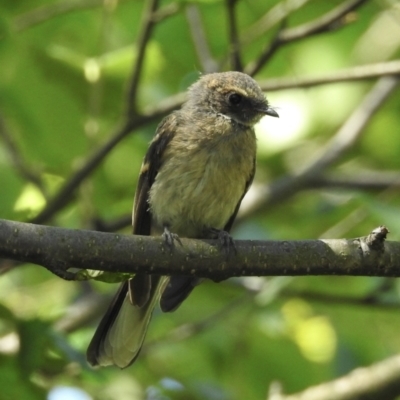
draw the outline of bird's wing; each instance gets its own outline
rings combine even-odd
[[[87,359],[91,365],[107,365],[114,364],[121,368],[129,366],[137,357],[141,348],[153,310],[158,300],[165,281],[164,277],[147,275],[139,273],[132,279],[122,284],[101,321],[87,350]],[[172,114],[163,120],[157,129],[155,137],[151,143],[143,161],[134,202],[133,227],[133,234],[150,235],[151,229],[151,215],[148,202],[149,191],[155,179],[162,162],[162,155],[175,132],[177,124],[176,115]]]
[[[174,136],[177,126],[177,119],[175,114],[171,114],[163,120],[158,127],[156,134],[149,147],[142,164],[137,189],[135,195],[132,223],[133,221],[133,233],[140,235],[150,235],[151,227],[151,214],[148,201],[149,192],[154,182],[162,162],[162,156],[168,144]]]
[[[133,234],[142,235],[150,235],[152,222],[152,217],[148,202],[150,189],[154,182],[162,163],[162,156],[168,144],[174,136],[177,125],[177,119],[175,114],[171,114],[163,120],[158,127],[154,138],[151,143],[145,156],[141,167],[134,203],[132,220],[133,224]],[[129,292],[131,303],[141,307],[146,304],[149,299],[151,291],[151,287],[154,283],[154,277],[146,274],[137,273],[134,278],[129,281]]]

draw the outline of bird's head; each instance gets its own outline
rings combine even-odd
[[[252,126],[258,122],[262,117],[266,115],[278,117],[277,112],[270,107],[261,89],[255,80],[246,74],[232,71],[232,72],[215,73],[204,75],[195,83],[189,88],[187,106],[203,112],[213,112],[224,116],[240,124],[247,126]]]

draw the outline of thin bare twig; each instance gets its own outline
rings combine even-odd
[[[151,36],[152,31],[156,23],[155,19],[152,18],[158,8],[159,0],[147,0],[143,13],[140,29],[136,45],[136,56],[128,92],[127,103],[127,112],[128,118],[132,119],[137,113],[137,104],[136,104],[138,88],[141,75],[143,68],[145,53],[147,48],[147,44]]]
[[[228,17],[229,37],[230,48],[229,48],[231,63],[231,69],[238,71],[242,71],[243,67],[240,55],[240,48],[239,37],[238,33],[235,8],[236,8],[237,0],[226,0],[226,5]]]
[[[263,90],[268,92],[287,89],[300,88],[306,88],[329,84],[341,82],[353,82],[391,75],[400,75],[400,60],[386,62],[352,67],[315,77],[291,78],[281,78],[264,80],[259,82],[260,86]]]
[[[327,144],[320,155],[313,161],[307,165],[299,168],[297,174],[284,177],[278,180],[271,185],[250,189],[250,196],[245,198],[239,213],[239,218],[271,205],[279,201],[279,202],[292,196],[304,187],[317,176],[323,174],[325,170],[337,161],[347,151],[354,145],[364,131],[365,127],[375,113],[397,86],[399,79],[395,77],[384,77],[379,80],[365,97],[359,106]]]
[[[245,68],[245,72],[252,76],[253,76],[266,64],[279,48],[286,44],[318,34],[338,29],[347,23],[344,17],[362,5],[369,0],[347,0],[334,9],[313,21],[294,28],[288,28],[281,30],[271,43],[260,55],[257,60],[253,61]]]

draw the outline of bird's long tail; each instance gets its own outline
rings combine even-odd
[[[153,310],[159,299],[163,288],[166,282],[166,278],[159,276],[151,276],[138,274],[133,279],[122,284],[119,289],[99,325],[87,350],[87,358],[89,363],[93,366],[99,365],[103,366],[110,365],[115,365],[121,368],[125,368],[132,364],[139,354],[152,314]],[[147,295],[134,298],[136,290],[131,290],[131,286],[147,286],[147,290],[140,291],[147,294]]]

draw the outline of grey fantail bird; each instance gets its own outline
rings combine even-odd
[[[142,164],[134,202],[133,221],[133,233],[140,235],[153,235],[162,233],[167,245],[171,246],[181,237],[207,239],[218,238],[225,247],[233,243],[229,233],[243,198],[252,182],[255,173],[256,145],[254,126],[264,115],[279,117],[269,105],[258,84],[248,75],[238,72],[225,72],[204,75],[189,88],[187,100],[180,110],[173,112],[160,123]],[[91,365],[115,365],[121,368],[129,366],[139,354],[154,307],[159,300],[162,311],[167,312],[175,310],[201,280],[195,277],[179,276],[168,277],[138,273],[135,277],[123,283],[99,325],[87,351],[87,358]]]

